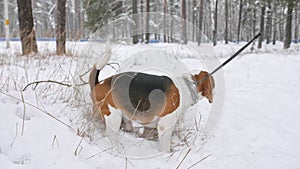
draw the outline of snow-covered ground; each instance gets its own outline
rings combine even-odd
[[[230,63],[223,69],[226,83],[217,85],[225,85],[226,100],[225,98],[222,119],[217,129],[205,144],[201,142],[200,137],[190,136],[196,139],[188,147],[174,135],[173,140],[173,154],[159,153],[156,149],[156,142],[128,136],[123,139],[136,142],[138,149],[133,152],[137,154],[112,154],[107,145],[107,139],[102,137],[98,128],[83,115],[89,113],[91,108],[87,85],[79,85],[83,83],[77,76],[87,71],[96,57],[86,55],[90,50],[87,43],[68,43],[69,52],[76,55],[64,57],[54,56],[55,42],[38,42],[40,53],[37,57],[26,57],[20,56],[21,48],[19,42],[14,42],[11,49],[5,49],[5,42],[0,42],[0,165],[0,169],[26,168],[30,169],[81,168],[174,168],[209,168],[213,169],[236,168],[282,169],[283,168],[296,169],[300,168],[300,126],[298,122],[300,118],[300,74],[300,45],[292,45],[291,49],[283,50],[281,42],[276,45],[266,45],[261,49],[247,50]],[[113,61],[118,62],[139,51],[157,48],[185,57],[183,61],[190,70],[203,68],[203,63],[193,56],[190,46],[170,44],[128,45],[124,44],[112,47]],[[215,47],[209,47],[212,57],[224,61],[243,45],[235,44],[225,45],[220,43]],[[188,112],[199,111],[203,113],[209,112],[210,106],[207,101],[202,100]],[[69,87],[53,83],[42,83],[29,86],[25,91],[21,90],[32,81],[51,80],[73,85]],[[115,70],[109,67],[105,67],[105,75],[113,74]],[[98,46],[100,53],[105,50],[105,44]],[[80,137],[84,130],[89,137]],[[191,135],[198,134],[193,130]],[[81,79],[86,80],[85,75]]]

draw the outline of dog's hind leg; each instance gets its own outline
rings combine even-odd
[[[111,115],[106,115],[104,116],[106,125],[105,135],[112,139],[112,140],[114,144],[118,142],[118,133],[121,125],[122,119],[122,114],[121,110],[118,110],[113,107],[109,105],[108,106],[108,107],[111,113],[109,114]]]
[[[133,130],[133,128],[132,121],[126,118],[127,117],[122,117],[121,128],[123,131],[128,132],[132,132]]]

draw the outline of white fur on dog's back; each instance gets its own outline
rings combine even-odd
[[[180,103],[179,107],[181,110],[181,112],[185,112],[188,108],[196,103],[199,99],[199,95],[196,88],[196,85],[194,85],[190,74],[184,75],[183,73],[183,75],[176,77],[176,79],[174,81],[179,91],[180,95]]]

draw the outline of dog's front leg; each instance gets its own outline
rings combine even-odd
[[[174,112],[172,113],[160,118],[157,128],[158,132],[159,146],[159,150],[163,152],[170,152],[170,147],[172,134],[174,130],[177,118],[177,114],[178,113]]]

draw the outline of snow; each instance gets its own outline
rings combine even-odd
[[[262,49],[246,50],[223,69],[225,84],[216,83],[216,85],[225,85],[225,98],[222,118],[209,139],[204,142],[198,137],[201,131],[195,130],[195,125],[203,125],[212,106],[204,99],[200,101],[186,112],[187,116],[183,124],[183,131],[178,131],[181,135],[191,137],[184,143],[181,138],[173,136],[172,140],[173,154],[159,152],[157,142],[144,140],[128,133],[121,132],[120,146],[124,145],[130,147],[124,156],[121,151],[116,156],[117,148],[110,149],[111,143],[109,139],[101,134],[101,130],[84,115],[91,110],[91,102],[89,96],[89,87],[77,85],[83,83],[77,76],[87,71],[105,49],[105,44],[98,46],[96,54],[88,47],[88,43],[68,43],[68,48],[75,56],[60,57],[55,55],[55,42],[38,42],[40,53],[38,57],[26,57],[20,56],[21,46],[19,42],[12,42],[11,49],[5,49],[5,42],[0,42],[0,135],[0,169],[29,168],[52,168],[155,168],[187,168],[192,166],[196,168],[210,168],[215,169],[238,168],[279,169],[283,168],[296,169],[300,167],[300,126],[298,122],[300,118],[299,108],[300,96],[300,45],[293,44],[291,49],[286,50],[282,49],[282,42],[275,45],[264,45]],[[220,43],[215,47],[207,47],[202,56],[196,57],[191,44],[187,46],[174,44],[124,45],[112,45],[112,62],[119,62],[142,51],[148,52],[154,49],[158,49],[177,56],[185,56],[182,60],[190,72],[196,73],[201,69],[211,70],[213,66],[207,65],[204,56],[211,55],[210,59],[224,61],[244,44],[231,44],[227,45]],[[34,81],[49,79],[73,85],[69,87],[51,83],[41,83],[36,86],[29,86],[25,91],[21,91],[27,84]],[[104,78],[116,72],[113,68],[106,66],[100,78]],[[92,136],[82,138],[80,134],[83,130]],[[82,80],[87,80],[85,75]]]

